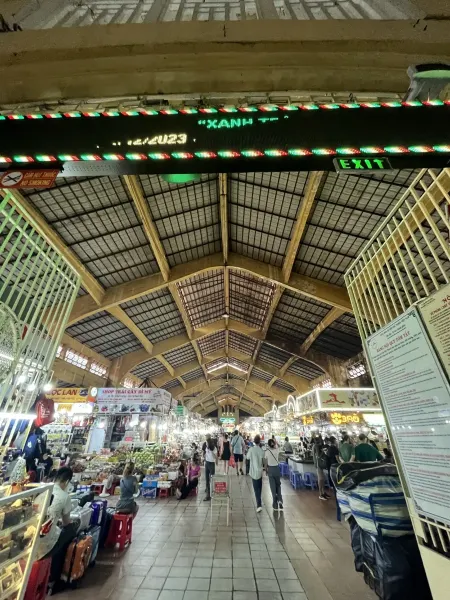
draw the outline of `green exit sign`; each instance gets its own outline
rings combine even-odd
[[[393,170],[387,157],[349,157],[347,158],[336,158],[332,160],[337,171],[355,172],[366,171]]]

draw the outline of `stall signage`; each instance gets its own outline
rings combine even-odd
[[[99,388],[97,392],[97,403],[99,411],[104,412],[139,412],[144,413],[148,412],[153,408],[170,408],[172,400],[171,394],[167,390],[156,388]]]
[[[319,407],[317,391],[315,390],[299,396],[295,397],[293,395],[289,395],[287,399],[287,403],[288,408],[294,407],[294,412],[299,413],[305,413],[312,412],[318,409]]]
[[[341,425],[350,424],[357,424],[361,423],[361,418],[359,414],[353,413],[346,413],[332,412],[329,416],[332,423],[337,426]]]
[[[46,391],[46,396],[52,398],[55,403],[61,403],[65,404],[80,403],[88,402],[90,400],[89,395],[89,388],[56,388],[47,393]]]
[[[227,492],[227,482],[225,481],[216,481],[218,482],[214,482],[214,493],[217,494],[226,494]]]
[[[221,417],[220,420],[221,423],[226,424],[234,424],[235,422],[235,418],[233,417]]]
[[[314,423],[314,416],[312,415],[303,415],[302,418],[302,423],[304,426],[309,425],[313,425]]]
[[[376,390],[371,388],[366,389],[348,388],[346,389],[321,389],[317,390],[319,398],[320,406],[321,410],[340,408],[351,409],[359,408],[364,409],[377,409],[381,410],[379,401]]]

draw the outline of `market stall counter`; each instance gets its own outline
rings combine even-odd
[[[289,466],[292,471],[301,473],[302,475],[306,473],[313,473],[317,475],[317,470],[312,460],[304,459],[300,457],[296,456],[290,456],[288,459]]]

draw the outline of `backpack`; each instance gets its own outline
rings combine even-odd
[[[326,448],[322,448],[319,455],[318,456],[317,463],[319,468],[322,469],[327,469],[328,467],[328,460],[327,450]]]

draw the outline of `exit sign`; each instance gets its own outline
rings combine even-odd
[[[346,158],[335,158],[333,162],[337,172],[343,171],[353,173],[357,173],[361,171],[369,171],[392,170],[389,160],[385,157],[350,157]]]

